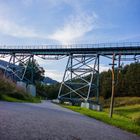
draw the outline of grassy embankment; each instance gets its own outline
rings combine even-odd
[[[104,106],[106,106],[102,112],[99,112],[76,106],[72,106],[64,105],[63,106],[67,108],[85,115],[96,119],[104,122],[108,124],[113,125],[120,128],[136,134],[140,135],[140,97],[119,97],[121,98],[116,98],[115,101],[117,107],[114,108],[114,111],[113,118],[109,118],[109,110],[108,106],[109,104],[109,100],[105,102]]]
[[[25,92],[24,91],[24,90],[18,87],[16,87],[15,83],[14,83],[11,81],[2,77],[1,75],[0,78],[0,100],[12,102],[28,102],[37,103],[41,102],[40,98],[34,97],[29,94]]]

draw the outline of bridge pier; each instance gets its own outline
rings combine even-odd
[[[83,54],[78,55],[70,54],[68,60],[64,74],[63,78],[58,95],[58,99],[60,100],[64,100],[72,102],[91,102],[98,103],[99,101],[99,55],[97,54]]]
[[[82,108],[85,108],[94,110],[98,111],[102,111],[102,106],[99,104],[90,103],[86,102],[82,102],[81,105]]]
[[[36,95],[36,86],[32,84],[28,84],[27,89],[27,93],[28,93],[35,97]]]

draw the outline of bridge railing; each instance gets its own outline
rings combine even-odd
[[[90,44],[75,44],[59,45],[23,45],[17,46],[11,45],[13,46],[2,45],[1,44],[0,49],[61,49],[76,48],[104,48],[119,47],[140,47],[140,42],[123,42],[119,43],[106,43]]]

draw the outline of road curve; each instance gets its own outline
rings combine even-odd
[[[94,119],[92,119],[69,110],[61,107],[57,105],[53,104],[48,101],[44,101],[44,102],[39,104],[23,103],[0,102],[0,140],[140,140],[140,137],[134,134],[130,133],[127,132],[115,127],[106,124],[101,122]]]

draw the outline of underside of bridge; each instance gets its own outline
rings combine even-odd
[[[100,58],[103,57],[109,58],[112,61],[113,58],[116,63],[116,69],[117,67],[119,72],[120,68],[120,61],[139,61],[140,57],[140,43],[123,43],[121,44],[85,44],[58,46],[48,46],[50,45],[42,46],[11,46],[0,46],[0,53],[2,57],[10,56],[9,61],[5,68],[5,77],[13,77],[17,79],[17,81],[25,81],[29,84],[33,84],[33,79],[34,77],[32,73],[31,79],[25,79],[25,74],[27,70],[28,63],[33,61],[35,56],[41,57],[43,59],[50,59],[48,60],[54,59],[56,60],[61,59],[64,57],[68,57],[68,59],[63,78],[58,95],[59,100],[75,102],[92,102],[99,103],[99,76]],[[33,67],[31,65],[29,70],[33,71]]]

